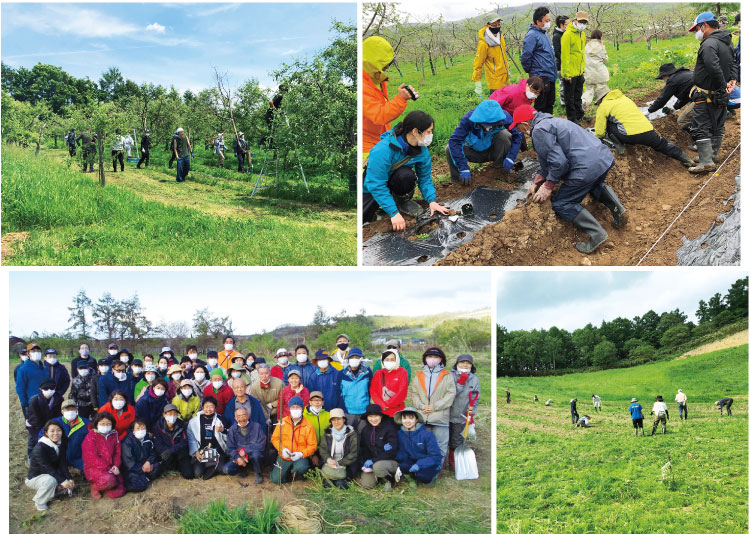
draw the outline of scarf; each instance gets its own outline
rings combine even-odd
[[[487,28],[484,34],[484,38],[488,46],[492,47],[501,45],[500,38],[503,32],[499,31],[496,35],[491,32],[489,28]]]
[[[459,385],[463,385],[467,382],[470,373],[461,373],[459,370],[460,377],[457,382]]]
[[[45,444],[54,449],[56,454],[59,454],[59,445],[54,442],[49,438],[46,436],[44,436],[38,441]]]
[[[270,377],[268,381],[269,382],[266,382],[260,381],[260,388],[263,389],[269,389],[270,387]]]
[[[335,428],[331,427],[332,435],[335,441],[343,441],[347,433],[347,426],[345,425],[340,429],[342,430],[336,430]]]

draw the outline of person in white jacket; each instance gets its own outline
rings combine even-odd
[[[655,417],[653,424],[652,433],[653,436],[660,422],[661,422],[662,426],[662,433],[666,433],[666,424],[669,419],[668,409],[666,403],[664,403],[661,395],[658,395],[654,404],[651,412]]]
[[[678,392],[674,400],[678,403],[679,416],[682,421],[683,417],[683,411],[684,413],[684,419],[687,420],[688,414],[687,407],[686,403],[687,399],[686,395],[683,393],[682,389],[678,389]]]
[[[583,94],[582,99],[584,109],[588,109],[592,102],[596,102],[605,94],[610,91],[607,85],[609,78],[609,73],[605,64],[608,60],[608,56],[602,40],[603,35],[601,30],[597,29],[591,32],[590,39],[586,42],[585,49],[585,70],[584,75],[586,88]]]

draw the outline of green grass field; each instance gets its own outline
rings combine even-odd
[[[134,164],[127,164],[125,173],[111,173],[111,160],[105,158],[107,186],[99,187],[97,173],[81,174],[78,160],[71,161],[65,150],[46,149],[36,158],[32,151],[5,145],[3,149],[2,231],[4,235],[29,232],[3,250],[4,264],[13,265],[351,265],[356,264],[356,211],[343,185],[326,186],[324,175],[310,174],[311,192],[309,196],[300,192],[301,181],[284,180],[279,188],[265,190],[286,198],[250,197],[254,180],[230,170],[218,168],[210,154],[199,157],[185,184],[176,184],[174,171],[166,167],[166,152],[156,149],[149,169],[136,170]]]
[[[499,378],[497,487],[498,533],[690,533],[742,534],[748,531],[748,427],[747,408],[748,344],[679,360],[665,361],[633,368],[538,378]],[[666,435],[650,436],[652,419],[648,414],[658,393],[663,395],[671,414]],[[644,407],[646,437],[635,437],[627,406],[635,395]],[[578,397],[578,414],[592,416],[592,429],[575,428],[570,421],[569,399]],[[688,395],[689,420],[680,422],[674,397],[679,387]],[[734,417],[720,417],[712,402],[726,396],[734,397]],[[661,469],[670,456],[675,484],[663,483]],[[592,412],[591,394],[601,395],[603,412]],[[504,403],[505,387],[511,388],[511,404]],[[552,399],[552,406],[544,407],[545,400]],[[539,403],[533,403],[533,394],[539,395]]]

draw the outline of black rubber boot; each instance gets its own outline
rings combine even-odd
[[[590,238],[588,242],[580,242],[576,243],[576,248],[580,253],[589,254],[593,252],[603,243],[608,239],[607,233],[593,216],[587,209],[583,208],[573,220],[572,223],[580,230],[588,234]]]
[[[712,137],[711,139],[712,151],[712,156],[713,160],[717,165],[719,161],[718,158],[718,153],[723,141],[723,135],[720,134]]]
[[[609,209],[613,216],[613,226],[616,228],[621,228],[627,221],[627,217],[625,216],[626,210],[624,206],[621,203],[618,197],[612,188],[608,185],[604,185],[600,196],[599,201]]]
[[[686,152],[682,151],[678,159],[679,162],[684,166],[688,168],[692,166],[693,166],[694,162],[693,160]]]
[[[607,138],[611,141],[618,155],[624,155],[625,153],[625,147],[623,143],[615,136],[611,134],[607,134]]]
[[[712,156],[713,156],[711,139],[702,139],[695,142],[698,149],[699,159],[699,164],[688,169],[692,174],[698,174],[715,170],[716,166],[713,161]]]
[[[413,191],[402,196],[392,195],[395,201],[399,212],[403,215],[408,215],[416,218],[424,212],[424,209],[417,203],[411,199],[414,193]]]

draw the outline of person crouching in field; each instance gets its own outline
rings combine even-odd
[[[511,170],[519,153],[523,136],[519,130],[509,128],[513,121],[510,113],[506,113],[496,100],[486,100],[465,114],[451,136],[445,148],[445,152],[450,171],[452,183],[471,184],[471,173],[468,162],[480,163],[491,162],[491,168],[503,168],[507,173]]]
[[[424,419],[421,413],[413,407],[407,407],[395,414],[395,423],[401,427],[398,433],[398,452],[396,458],[400,470],[409,481],[411,486],[416,483],[410,477],[424,483],[426,487],[434,487],[443,462],[443,456],[434,434],[428,431],[424,424]]]
[[[463,432],[466,426],[469,408],[475,406],[478,401],[480,393],[480,382],[476,375],[476,369],[471,355],[463,354],[458,357],[451,373],[456,389],[456,394],[450,412],[449,441],[449,454],[448,459],[451,470],[455,469],[454,456],[455,449],[464,444]],[[473,413],[468,423],[473,425]]]
[[[30,456],[30,464],[25,483],[27,487],[36,490],[34,500],[37,510],[44,511],[48,509],[48,503],[58,495],[71,492],[75,486],[67,466],[64,441],[64,431],[60,422],[54,421],[48,421],[43,428],[43,436],[35,445]]]
[[[673,95],[677,100],[673,107],[680,111],[677,117],[677,124],[682,130],[687,130],[692,121],[693,110],[694,104],[691,100],[690,93],[694,85],[694,77],[692,71],[684,67],[676,68],[673,63],[661,64],[657,78],[665,82],[665,87],[647,110],[649,114],[664,108]]]
[[[214,476],[226,459],[226,431],[223,425],[222,420],[217,411],[218,400],[210,396],[205,396],[202,402],[202,410],[191,419],[187,427],[187,433],[189,452],[192,457],[193,474],[195,478],[201,478],[207,480]],[[167,405],[173,407],[175,412],[177,411],[175,405]],[[176,412],[173,417],[177,417]]]
[[[660,422],[662,426],[662,433],[666,433],[666,424],[669,419],[668,409],[666,403],[664,403],[661,395],[658,395],[654,404],[651,412],[655,417],[654,421],[651,435],[653,436],[656,430]]]
[[[121,443],[117,432],[114,428],[115,420],[109,412],[101,412],[96,415],[92,423],[92,430],[87,435],[82,445],[85,478],[91,483],[90,491],[92,499],[100,499],[103,490],[109,498],[119,498],[126,493],[123,477],[120,471],[121,461]]]
[[[686,405],[687,398],[685,394],[683,393],[682,389],[678,389],[678,392],[674,400],[678,403],[678,409],[680,420],[684,419],[683,418],[683,411],[684,413],[684,418],[686,421],[688,416],[687,403]]]
[[[625,153],[625,145],[643,145],[678,161],[684,166],[690,168],[693,164],[692,158],[680,148],[656,133],[652,124],[643,114],[634,102],[617,89],[610,91],[606,89],[601,97],[597,102],[597,107],[595,126],[595,134],[599,139],[606,137],[614,144],[616,152],[621,155]]]
[[[230,459],[223,465],[222,470],[224,474],[232,476],[237,474],[241,477],[246,477],[251,467],[254,474],[254,482],[260,485],[263,481],[261,470],[261,462],[265,450],[266,442],[265,429],[255,421],[250,421],[247,410],[240,405],[234,412],[235,423],[229,430],[227,434],[226,449]]]
[[[318,449],[317,453],[321,460],[322,464],[321,470],[324,477],[324,484],[329,483],[336,487],[347,489],[349,481],[356,475],[357,460],[359,455],[358,437],[356,429],[346,423],[345,412],[339,408],[334,408],[330,413],[330,425],[324,432],[318,444]]]
[[[368,404],[364,416],[365,422],[359,433],[360,458],[362,462],[361,484],[366,489],[374,489],[379,479],[384,479],[383,491],[390,492],[395,484],[395,476],[398,466],[396,459],[398,448],[398,438],[397,429],[393,424],[391,418],[383,414],[382,408],[376,404]]]
[[[406,225],[402,213],[414,217],[418,216],[425,210],[411,199],[417,186],[428,204],[431,216],[436,212],[446,215],[450,209],[437,203],[437,197],[431,174],[432,167],[429,148],[433,138],[434,120],[430,115],[422,111],[412,111],[404,119],[391,130],[381,135],[381,140],[370,150],[363,186],[363,223],[372,221],[378,208],[382,208],[390,219],[394,231],[405,231]]]
[[[601,142],[577,124],[545,113],[537,113],[529,106],[519,106],[514,115],[514,123],[511,127],[517,126],[521,131],[530,135],[541,166],[527,194],[527,201],[543,203],[551,198],[552,207],[556,214],[590,236],[589,242],[576,242],[576,250],[589,255],[608,239],[607,233],[589,211],[580,204],[588,193],[609,209],[613,216],[613,227],[618,228],[626,224],[625,209],[613,189],[604,183],[608,174],[615,163],[613,155]],[[561,183],[557,193],[552,198],[552,190]]]
[[[186,177],[190,170],[190,156],[192,152],[192,148],[189,141],[186,136],[183,128],[177,128],[177,137],[173,143],[173,149],[175,157],[177,160],[177,182],[184,182]]]
[[[161,467],[157,459],[153,439],[148,435],[146,421],[137,417],[121,445],[123,474],[127,491],[132,492],[142,492],[160,475]]]
[[[638,436],[638,429],[641,428],[641,435],[645,437],[645,433],[643,427],[643,409],[642,405],[638,402],[636,398],[631,398],[631,404],[629,408],[634,429],[635,429],[635,435]]]
[[[591,427],[590,420],[590,416],[584,414],[576,424],[576,427],[586,428],[590,428]]]
[[[728,397],[715,402],[715,406],[717,406],[720,411],[720,415],[723,415],[723,408],[726,408],[727,414],[728,416],[732,416],[731,407],[733,403],[733,399]]]
[[[282,421],[274,430],[271,441],[278,454],[270,476],[271,482],[279,484],[286,481],[291,471],[292,478],[301,477],[310,469],[309,457],[316,452],[318,446],[315,435],[315,430],[309,421],[303,417],[303,401],[299,396],[295,396],[290,399],[287,407],[290,415],[283,417]]]

